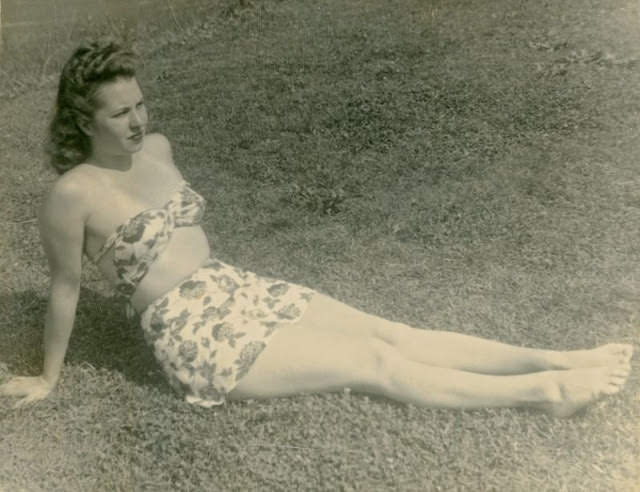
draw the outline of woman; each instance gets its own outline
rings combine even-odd
[[[147,134],[147,113],[135,75],[133,54],[115,44],[103,41],[78,48],[62,69],[49,147],[53,165],[60,174],[43,204],[39,218],[43,245],[50,264],[51,284],[44,336],[44,370],[39,377],[16,377],[1,387],[3,394],[22,397],[18,405],[46,398],[58,380],[74,319],[79,292],[82,254],[86,254],[115,286],[117,296],[127,299],[130,314],[137,311],[146,338],[172,384],[190,402],[205,406],[218,405],[227,399],[262,398],[349,388],[423,406],[461,408],[524,406],[542,409],[559,416],[568,416],[599,397],[620,391],[629,373],[632,346],[614,343],[589,350],[563,352],[522,348],[449,332],[416,329],[361,312],[302,286],[257,276],[211,258],[207,240],[200,224],[205,200],[189,187],[174,164],[168,140],[160,134]]]

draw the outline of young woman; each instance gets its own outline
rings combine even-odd
[[[526,406],[542,409],[559,416],[568,416],[598,398],[620,391],[629,373],[632,347],[624,344],[609,344],[589,350],[557,351],[522,348],[450,332],[416,329],[365,313],[305,287],[243,271],[211,257],[208,243],[200,224],[206,201],[186,183],[173,162],[170,144],[161,134],[147,134],[147,112],[135,74],[133,54],[114,43],[102,42],[79,47],[67,62],[60,77],[55,116],[49,129],[51,162],[60,175],[43,203],[39,219],[43,245],[50,264],[51,284],[44,336],[44,367],[40,377],[15,377],[0,388],[3,394],[22,397],[18,405],[46,398],[58,380],[74,320],[80,285],[82,254],[86,254],[115,286],[116,295],[127,300],[129,314],[137,313],[146,338],[172,384],[190,402],[205,406],[219,405],[227,399],[264,398],[349,388],[423,406],[458,408]]]

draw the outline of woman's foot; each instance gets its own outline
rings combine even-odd
[[[575,369],[563,371],[550,371],[549,402],[542,404],[542,409],[557,417],[568,417],[604,396],[618,393],[623,387],[630,371],[629,363],[582,369]]]
[[[557,353],[559,358],[556,369],[575,369],[599,367],[605,366],[610,367],[629,364],[633,354],[633,349],[632,345],[626,344],[607,344],[593,349],[583,350],[576,350]]]

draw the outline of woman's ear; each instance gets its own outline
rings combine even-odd
[[[79,128],[86,136],[91,137],[93,134],[93,130],[91,122],[87,119],[83,118],[80,118],[77,122],[77,124]]]
[[[73,111],[72,117],[75,121],[77,128],[88,137],[93,136],[94,130],[92,118],[83,112],[77,111]]]

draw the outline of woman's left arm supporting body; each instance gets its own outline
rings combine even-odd
[[[87,216],[85,201],[82,197],[85,193],[75,180],[66,177],[58,180],[42,206],[39,218],[41,237],[50,268],[51,280],[44,332],[44,359],[43,370],[40,376],[30,377],[17,377],[0,387],[0,392],[10,395],[23,397],[16,405],[20,405],[45,398],[55,386],[59,378],[72,329],[80,290],[81,264],[84,239],[84,227]]]

